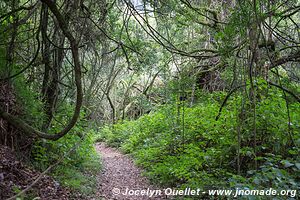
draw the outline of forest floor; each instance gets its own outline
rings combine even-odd
[[[18,160],[15,152],[6,146],[0,145],[0,199],[7,199],[22,191],[22,190],[30,188],[26,194],[26,198],[25,195],[20,195],[17,199],[32,199],[53,200],[81,199],[81,195],[73,192],[71,196],[71,191],[66,188],[62,186],[51,177],[47,175],[43,175],[40,180],[36,184],[32,185],[32,184],[42,173],[29,167],[25,164]]]
[[[98,192],[97,196],[103,199],[108,200],[116,199],[117,200],[129,199],[133,200],[154,199],[167,199],[163,196],[156,196],[150,197],[146,195],[129,195],[128,193],[135,191],[139,192],[142,190],[154,190],[158,188],[150,184],[146,177],[142,176],[142,170],[135,165],[131,158],[123,154],[119,151],[113,148],[108,147],[102,143],[98,143],[95,145],[97,152],[101,155],[102,163],[102,172],[98,178]],[[126,196],[126,191],[132,191],[128,192]]]

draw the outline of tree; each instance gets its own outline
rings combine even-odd
[[[75,125],[80,113],[80,109],[82,104],[82,100],[83,94],[82,95],[81,74],[81,65],[79,55],[79,51],[77,42],[74,37],[69,30],[67,22],[58,9],[55,3],[49,0],[42,0],[43,3],[48,6],[48,7],[54,15],[58,23],[58,24],[66,38],[68,38],[71,48],[74,65],[74,74],[77,91],[77,96],[75,110],[73,116],[69,122],[63,130],[53,135],[48,134],[37,130],[32,127],[24,122],[20,119],[8,113],[1,109],[0,112],[0,116],[6,120],[15,127],[20,129],[24,131],[25,133],[47,139],[56,140],[62,137]]]

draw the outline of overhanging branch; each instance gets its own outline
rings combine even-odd
[[[81,66],[79,56],[79,52],[77,43],[75,39],[71,33],[66,22],[64,18],[53,1],[49,0],[41,0],[41,2],[46,4],[49,8],[56,18],[61,29],[63,33],[68,39],[70,43],[72,54],[74,65],[75,82],[77,91],[76,99],[76,103],[75,110],[72,117],[69,122],[63,130],[55,134],[48,134],[37,130],[23,121],[17,117],[10,114],[4,111],[0,107],[0,117],[1,117],[9,122],[12,125],[17,128],[22,130],[26,133],[30,135],[37,136],[43,138],[52,140],[56,140],[62,137],[68,133],[73,127],[76,123],[78,119],[80,114],[80,110],[82,103],[83,96],[81,78]]]

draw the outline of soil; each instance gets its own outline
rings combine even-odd
[[[17,193],[26,188],[38,177],[41,173],[25,165],[17,159],[15,152],[8,147],[0,144],[0,199],[3,200],[13,196]],[[34,185],[26,194],[27,197],[43,200],[61,200],[70,199],[71,194],[69,190],[63,187],[50,176],[44,175],[37,184]]]
[[[128,199],[133,200],[156,199],[166,199],[162,191],[161,195],[157,192],[150,198],[150,191],[160,190],[159,188],[154,186],[150,184],[146,177],[142,176],[142,170],[135,165],[131,158],[123,154],[119,151],[113,148],[109,147],[102,143],[96,144],[96,149],[101,156],[102,160],[102,172],[98,178],[98,196],[106,200],[124,200]],[[142,190],[144,190],[145,194],[142,194]],[[137,195],[132,193],[137,192]],[[149,187],[148,193],[147,195],[147,190]],[[126,193],[125,192],[131,190],[131,191]]]

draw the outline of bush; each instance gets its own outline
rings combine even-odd
[[[86,121],[81,119],[68,134],[56,141],[46,140],[38,140],[34,145],[32,153],[35,167],[41,170],[45,170],[47,167],[56,162],[62,157],[64,157],[62,162],[56,167],[54,169],[52,173],[56,179],[64,185],[74,190],[80,191],[83,194],[89,195],[94,192],[96,186],[95,182],[96,180],[94,175],[100,172],[100,159],[98,154],[94,148],[94,137],[95,133],[92,129],[90,130],[85,127]],[[52,125],[50,132],[57,132],[63,128],[63,124],[67,123],[68,117],[65,115],[56,115],[56,120]],[[71,113],[73,108],[66,106],[64,110],[67,113]]]
[[[145,115],[134,121],[128,121],[109,127],[104,127],[101,131],[102,139],[109,144],[120,148],[133,156],[137,164],[146,169],[146,175],[153,181],[167,186],[178,187],[194,187],[205,189],[220,188],[224,187],[231,188],[243,187],[254,188],[267,188],[271,187],[276,189],[291,188],[299,189],[299,175],[299,164],[298,149],[293,142],[299,142],[299,132],[300,106],[296,103],[290,103],[290,127],[288,120],[285,100],[277,97],[282,95],[281,91],[268,88],[268,92],[260,96],[256,106],[256,135],[257,139],[256,157],[253,145],[253,111],[249,102],[245,102],[245,111],[243,112],[244,124],[240,125],[238,120],[242,98],[238,95],[231,97],[223,109],[220,119],[216,121],[220,106],[225,95],[224,93],[214,93],[201,98],[201,102],[192,107],[182,106],[182,102],[177,102],[172,105],[165,105],[155,112]],[[237,129],[239,125],[241,138],[240,151],[241,173],[237,175],[237,166],[238,136]],[[258,170],[254,170],[254,162],[255,158],[259,166]],[[292,163],[292,167],[287,167],[288,163]]]

